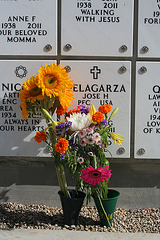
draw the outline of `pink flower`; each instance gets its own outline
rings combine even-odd
[[[92,126],[91,128],[91,124],[86,130],[87,133],[93,133],[93,129],[94,130]]]
[[[82,138],[86,135],[86,131],[84,130],[82,130],[78,132],[79,137]]]
[[[100,146],[101,148],[105,148],[105,147],[104,143],[101,143]]]
[[[91,126],[90,124],[89,128],[93,128],[94,129],[96,125],[97,124],[91,123]]]
[[[94,140],[97,142],[101,140],[101,137],[99,133],[94,133],[93,136]]]
[[[82,147],[86,146],[86,140],[85,139],[81,139],[79,142],[81,146],[84,146]]]
[[[88,136],[86,140],[87,143],[92,145],[93,143],[94,145],[95,141],[92,136]]]
[[[100,140],[96,141],[96,143],[97,145],[101,145],[102,141],[101,143],[101,140]],[[100,147],[101,147],[102,146],[100,146]]]
[[[99,125],[97,123],[94,127],[94,131],[95,130],[99,129]]]
[[[92,184],[90,185],[94,185],[98,184],[103,181],[108,181],[111,176],[111,170],[105,170],[110,166],[106,166],[102,168],[100,167],[96,168],[96,169],[91,166],[89,167],[87,167],[83,170],[81,170],[81,174],[80,178],[87,183]]]

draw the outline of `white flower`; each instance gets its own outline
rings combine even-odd
[[[79,156],[77,160],[81,165],[84,161],[84,158],[80,156],[80,158]]]
[[[90,118],[90,114],[78,113],[73,113],[73,114],[69,116],[71,117],[65,117],[68,119],[66,120],[72,122],[71,126],[71,130],[74,131],[80,131],[87,128],[91,123]]]
[[[96,142],[96,143],[100,141],[101,139],[101,137],[99,133],[95,133],[94,132],[93,137]]]
[[[89,157],[90,156],[93,156],[93,152],[88,152]]]

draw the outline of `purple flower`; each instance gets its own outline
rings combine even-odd
[[[72,147],[78,147],[78,145],[74,143],[73,139],[69,140],[69,145]]]
[[[104,118],[102,121],[103,124],[108,125],[108,123]]]
[[[89,112],[89,108],[83,105],[82,105],[80,109],[81,113],[83,113],[87,114]]]
[[[57,125],[56,128],[57,129],[65,128],[65,123],[61,123]]]
[[[71,121],[67,121],[69,122],[65,123],[65,129],[67,132],[72,123]]]
[[[60,157],[62,158],[60,159],[63,159],[65,155],[65,153],[62,153]]]

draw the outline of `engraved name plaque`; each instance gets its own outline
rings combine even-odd
[[[138,32],[138,56],[146,58],[147,57],[155,57],[159,58],[160,54],[160,43],[159,45],[160,39],[160,1],[158,0],[140,0],[139,3]]]
[[[135,114],[136,118],[135,123],[135,158],[145,158],[154,159],[159,158],[160,128],[160,83],[159,79],[160,73],[160,63],[156,62],[138,62],[137,65],[136,93],[136,110]]]
[[[35,142],[34,137],[37,131],[41,131],[46,127],[45,120],[41,118],[41,113],[35,108],[36,115],[29,112],[27,119],[23,119],[20,107],[19,91],[24,81],[33,76],[37,73],[40,66],[45,65],[45,61],[0,61],[1,82],[0,85],[0,155],[3,156],[50,156],[45,151],[46,143],[39,143]],[[46,62],[50,65],[50,60]]]
[[[84,1],[80,0],[62,0],[62,28],[61,49],[62,55],[71,55],[94,56],[132,56],[132,48],[133,26],[133,0],[112,0],[108,1],[104,0],[88,0]]]
[[[41,0],[37,1],[33,0],[10,0],[8,1],[0,1],[0,55],[56,55],[57,53],[57,25],[57,0]]]
[[[119,110],[113,121],[116,127],[113,126],[112,131],[121,134],[124,138],[122,146],[115,145],[114,143],[110,141],[110,150],[114,158],[128,158],[130,155],[130,99],[131,95],[130,93],[131,71],[131,66],[130,62],[118,62],[96,61],[62,61],[61,64],[64,68],[66,66],[70,67],[70,73],[71,79],[73,79],[75,84],[74,91],[75,92],[72,107],[79,105],[91,106],[89,104],[94,104],[97,110],[100,105],[109,104],[112,106],[112,110],[117,107],[119,107]],[[108,152],[105,156],[109,157]],[[124,150],[122,151],[121,146]]]

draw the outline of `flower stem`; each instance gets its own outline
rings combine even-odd
[[[109,221],[109,219],[106,212],[104,208],[100,197],[99,198],[99,194],[98,193],[98,198],[102,209],[104,213],[110,228],[112,228],[110,229],[114,232],[111,225]]]
[[[36,104],[38,108],[39,108],[43,115],[45,119],[48,126],[49,132],[50,140],[52,147],[52,152],[53,156],[55,156],[59,159],[56,159],[55,164],[56,171],[59,185],[60,187],[60,189],[64,196],[69,197],[67,189],[67,182],[66,180],[64,168],[60,161],[60,159],[59,155],[56,155],[55,146],[56,141],[56,137],[51,126],[55,126],[54,122],[55,123],[52,119],[52,117],[49,113],[49,111],[48,107],[47,102],[45,102],[45,107],[44,105],[42,110],[38,104]],[[55,98],[55,101],[52,108],[52,115],[55,111],[55,110],[59,104],[59,102],[58,98]]]
[[[60,163],[60,159],[58,159],[58,162],[56,159],[55,164],[57,175],[58,180],[61,192],[65,195],[63,196],[69,197],[67,189],[67,183],[66,179],[63,165]],[[54,143],[55,145],[56,140],[55,135],[53,133],[53,129],[49,128],[50,139],[52,144],[53,154],[53,155],[57,155],[56,154],[56,153],[54,154],[55,148]],[[57,158],[60,158],[58,155]]]
[[[58,164],[60,165],[56,165],[56,168],[57,176],[60,188],[61,191],[65,197],[69,197],[67,189],[67,185],[65,175],[64,168],[62,164]]]
[[[55,110],[60,103],[58,97],[55,97],[55,99],[52,109],[52,115],[55,111]]]
[[[94,168],[96,169],[97,168],[97,164],[96,155],[93,155],[94,163]]]

